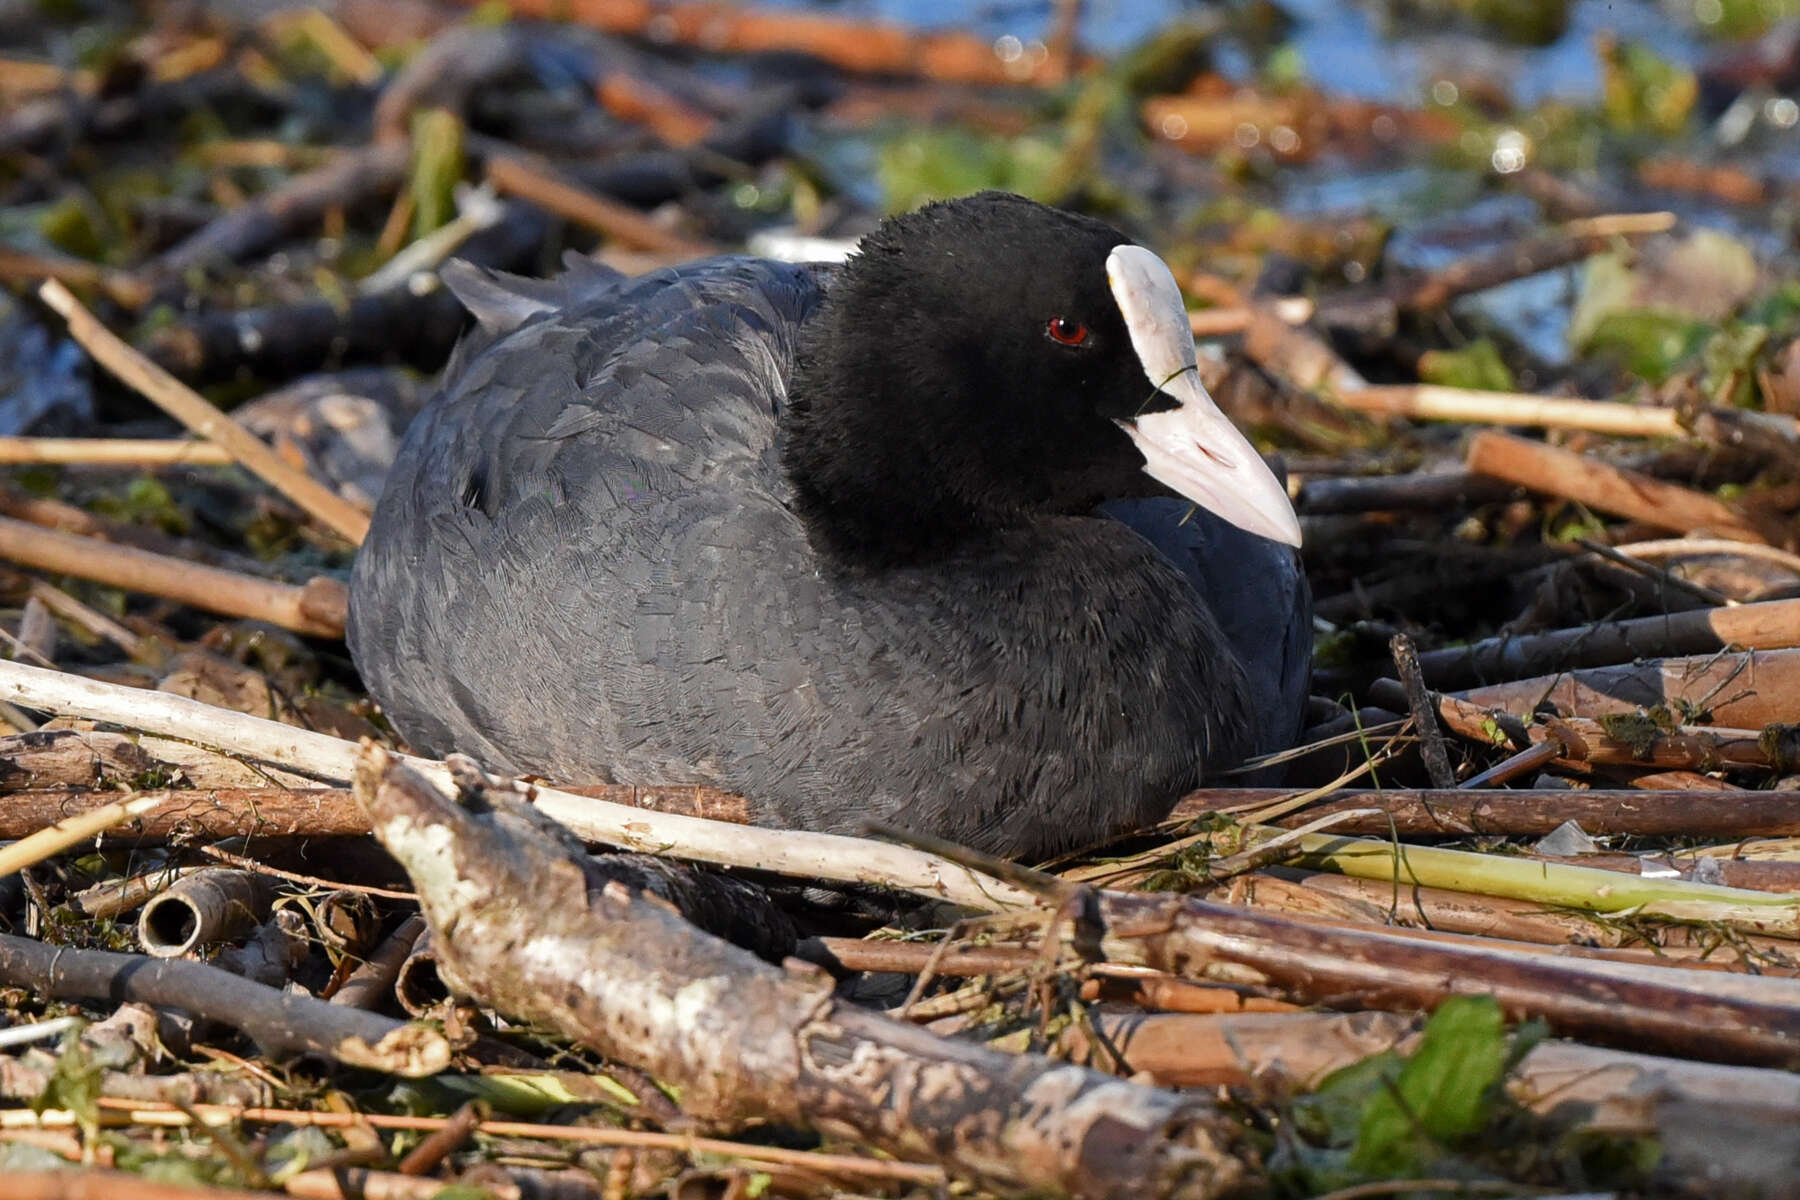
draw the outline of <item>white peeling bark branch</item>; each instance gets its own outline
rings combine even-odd
[[[1221,1197],[1251,1181],[1256,1172],[1238,1122],[1207,1099],[1140,1086],[1068,1064],[945,1039],[836,1000],[824,973],[799,963],[784,971],[688,924],[664,906],[590,874],[596,868],[549,836],[535,815],[506,803],[481,815],[462,808],[392,756],[371,745],[359,764],[354,785],[379,839],[412,875],[446,978],[460,991],[507,1014],[547,1025],[679,1088],[685,1112],[724,1125],[759,1119],[806,1126],[861,1141],[908,1159],[934,1160],[954,1175],[995,1191],[1127,1200]]]
[[[814,879],[883,885],[984,910],[1037,904],[1031,893],[981,876],[947,860],[902,846],[837,835],[759,828],[620,805],[545,787],[536,788],[536,808],[584,839],[628,850]],[[65,673],[0,661],[0,699],[23,706],[178,738],[306,772],[328,782],[347,783],[354,773],[358,746],[353,742],[163,693],[108,684]],[[441,762],[407,756],[406,763],[440,786],[451,787],[449,772]]]

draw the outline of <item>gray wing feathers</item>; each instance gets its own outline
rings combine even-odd
[[[470,355],[409,432],[393,474],[406,482],[384,494],[371,541],[358,556],[353,587],[352,647],[395,722],[427,750],[461,749],[505,769],[556,770],[568,761],[524,761],[500,747],[562,746],[575,755],[598,736],[629,741],[641,731],[617,729],[605,695],[596,694],[592,706],[543,704],[544,688],[632,688],[655,675],[639,666],[656,622],[639,628],[639,612],[673,607],[685,542],[705,535],[706,517],[757,499],[784,514],[785,485],[774,462],[774,413],[783,396],[793,328],[817,296],[796,270],[728,259],[610,285],[583,308],[540,310],[505,340],[505,352]],[[631,604],[603,603],[622,592]],[[380,595],[379,609],[357,598]]]

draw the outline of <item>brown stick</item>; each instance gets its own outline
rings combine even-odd
[[[1765,791],[1513,790],[1396,790],[1343,792],[1275,822],[1291,829],[1321,816],[1362,808],[1381,809],[1380,815],[1347,819],[1332,829],[1347,835],[1383,836],[1392,832],[1406,837],[1539,836],[1572,819],[1590,834],[1601,835],[1684,836],[1717,839],[1800,836],[1800,793]],[[1291,793],[1273,789],[1231,789],[1194,793],[1179,803],[1170,819],[1191,819],[1213,811],[1257,801],[1271,802]]]
[[[716,252],[716,248],[669,231],[628,206],[595,194],[559,176],[552,168],[528,160],[517,153],[495,153],[487,158],[487,178],[501,192],[512,194],[604,234],[634,249],[679,255],[696,259]]]
[[[439,967],[440,960],[429,931],[415,942],[412,949],[401,963],[394,981],[393,996],[408,1015],[421,1019],[441,1018],[453,999]]]
[[[522,1138],[602,1146],[640,1147],[717,1155],[735,1159],[809,1167],[822,1172],[940,1185],[944,1174],[937,1167],[843,1154],[836,1154],[650,1130],[623,1129],[576,1124],[544,1124],[505,1120],[486,1120],[477,1125],[478,1132],[497,1138]],[[389,1113],[311,1110],[269,1107],[235,1107],[200,1102],[180,1107],[168,1102],[115,1099],[101,1096],[96,1107],[127,1120],[180,1128],[214,1119],[347,1130],[366,1128],[429,1132],[445,1127],[450,1118]]]
[[[138,916],[138,941],[143,950],[154,958],[176,958],[200,946],[231,940],[256,928],[267,916],[272,893],[264,880],[246,871],[212,867],[189,875],[147,902]]]
[[[78,811],[78,806],[103,802],[108,797],[94,794],[139,789],[152,777],[181,778],[190,789],[243,787],[279,791],[280,786],[315,787],[314,781],[264,763],[253,767],[227,754],[159,737],[68,727],[0,738],[0,792],[52,791],[72,806],[59,811],[51,797],[42,805],[24,804],[32,819],[42,816],[47,824],[61,813]],[[4,819],[6,805],[0,805],[0,819]]]
[[[1657,1183],[1685,1194],[1778,1195],[1790,1181],[1791,1165],[1768,1147],[1787,1144],[1800,1118],[1800,1079],[1787,1072],[1689,1062],[1549,1040],[1536,1046],[1508,1075],[1505,1089],[1520,1105],[1614,1135],[1654,1139],[1660,1150]],[[1062,1038],[1074,1061],[1099,1063],[1123,1072],[1146,1071],[1163,1086],[1252,1086],[1261,1094],[1313,1090],[1332,1072],[1388,1050],[1408,1055],[1416,1049],[1419,1021],[1396,1013],[1195,1016],[1103,1013],[1096,1015],[1099,1037],[1076,1025]]]
[[[208,543],[167,534],[159,529],[101,516],[56,499],[28,496],[0,483],[0,514],[34,525],[148,551],[188,562],[216,567],[259,578],[275,578],[268,565],[246,555],[236,554]]]
[[[1685,836],[1719,839],[1800,836],[1800,793],[1777,791],[1723,791],[1392,789],[1342,792],[1276,822],[1292,829],[1317,818],[1359,808],[1381,809],[1380,815],[1347,819],[1331,829],[1349,835],[1436,837],[1543,835],[1569,819],[1596,835]],[[120,828],[114,836],[140,842],[180,836],[211,837],[363,836],[370,828],[347,789],[222,787],[145,792],[163,802],[153,811]],[[10,792],[0,802],[0,839],[21,838],[56,821],[112,803],[118,792],[59,789]],[[744,822],[748,815],[741,797],[708,791],[697,805],[691,789],[637,789],[622,785],[595,785],[571,789],[579,794],[656,811]],[[1214,812],[1269,804],[1293,795],[1286,789],[1206,789],[1186,796],[1169,816],[1171,821],[1191,820]]]
[[[1328,329],[1349,331],[1366,336],[1384,336],[1384,331],[1392,331],[1403,313],[1434,313],[1458,297],[1571,264],[1608,248],[1621,238],[1641,237],[1669,230],[1675,223],[1675,214],[1664,212],[1589,215],[1556,229],[1522,238],[1488,251],[1468,255],[1433,271],[1403,273],[1384,286],[1361,287],[1320,299],[1319,324]]]
[[[1516,954],[1555,959],[1575,959],[1647,969],[1652,976],[1665,967],[1688,971],[1677,978],[1694,979],[1692,972],[1769,975],[1792,979],[1796,975],[1793,942],[1780,939],[1758,938],[1754,947],[1747,941],[1732,943],[1749,954],[1734,955],[1714,947],[1711,958],[1702,944],[1709,934],[1674,933],[1677,946],[1693,948],[1691,954],[1639,947],[1621,948],[1596,935],[1589,939],[1603,944],[1588,944],[1567,940],[1567,933],[1542,924],[1534,937],[1498,937],[1479,933],[1480,918],[1467,913],[1458,922],[1471,927],[1462,933],[1411,922],[1407,917],[1406,901],[1391,889],[1372,888],[1368,896],[1339,894],[1309,885],[1323,876],[1310,876],[1306,883],[1261,874],[1233,887],[1229,895],[1233,904],[1248,904],[1301,919],[1310,924],[1353,931],[1377,929],[1386,935],[1418,943],[1445,945],[1453,950],[1488,947]],[[1444,891],[1435,894],[1479,906],[1496,898]],[[1532,932],[1526,921],[1531,909],[1520,909],[1516,927],[1521,934]],[[1763,954],[1763,947],[1772,947],[1774,954]]]
[[[424,1176],[434,1170],[442,1160],[462,1146],[473,1134],[483,1114],[479,1105],[472,1101],[461,1106],[443,1127],[430,1133],[403,1157],[396,1167],[397,1173],[407,1176]]]
[[[1402,633],[1390,638],[1390,652],[1405,691],[1414,728],[1420,739],[1420,751],[1433,787],[1447,789],[1456,787],[1455,775],[1450,765],[1442,731],[1438,725],[1419,665],[1417,649],[1410,637]]]
[[[109,618],[69,595],[61,589],[40,580],[34,580],[31,585],[31,598],[40,602],[50,611],[98,638],[110,641],[134,660],[144,652],[144,640]]]
[[[1509,489],[1505,483],[1462,470],[1438,473],[1314,479],[1303,483],[1295,506],[1304,515],[1356,513],[1387,510],[1434,510],[1474,503],[1486,503],[1505,498]]]
[[[1666,768],[1689,768],[1709,771],[1733,768],[1791,769],[1790,737],[1781,726],[1769,731],[1693,726],[1663,727],[1647,716],[1622,716],[1601,721],[1577,717],[1550,720],[1549,725],[1529,725],[1524,732],[1533,744],[1551,741],[1562,747],[1557,760],[1602,765],[1649,765]],[[1439,696],[1436,709],[1446,725],[1462,737],[1484,744],[1492,744],[1493,714],[1476,705],[1447,696]]]
[[[802,943],[808,959],[845,971],[875,971],[952,976],[998,975],[1024,972],[1044,964],[1042,951],[1021,946],[949,945],[822,936],[813,943]],[[1248,994],[1224,984],[1200,984],[1158,972],[1109,964],[1094,964],[1083,990],[1083,999],[1122,1000],[1145,1007],[1192,1012],[1291,1011],[1292,1004]]]
[[[1503,479],[1537,491],[1571,499],[1608,513],[1623,516],[1660,528],[1682,532],[1703,529],[1737,540],[1771,543],[1779,542],[1736,508],[1694,490],[1658,481],[1642,474],[1613,467],[1576,453],[1529,440],[1491,431],[1477,434],[1471,441],[1465,459],[1470,470]]]
[[[1306,873],[1299,879],[1261,875],[1249,877],[1233,891],[1233,900],[1281,911],[1317,912],[1317,908],[1296,907],[1290,898],[1308,892],[1346,902],[1353,921],[1546,945],[1577,956],[1717,970],[1754,970],[1757,974],[1797,975],[1800,971],[1793,941],[1745,934],[1722,945],[1712,931],[1680,924],[1646,929],[1612,923],[1571,911],[1547,910],[1539,903],[1415,886],[1396,891],[1390,883],[1325,873]]]
[[[265,621],[299,633],[326,638],[342,638],[348,607],[343,583],[321,576],[302,586],[283,584],[44,528],[0,516],[0,557],[37,569],[81,577],[112,586],[175,600],[210,612]]]
[[[196,434],[220,444],[238,463],[356,546],[365,537],[370,519],[363,511],[279,457],[276,452],[220,410],[134,350],[89,313],[63,285],[51,279],[39,291],[43,301],[67,320],[70,334],[103,366]]]
[[[0,846],[0,880],[63,852],[73,846],[86,842],[107,830],[126,824],[135,817],[154,810],[161,801],[156,797],[139,795],[103,804],[36,829],[13,842]]]
[[[1800,556],[1775,547],[1727,540],[1686,537],[1620,544],[1615,550],[1640,558],[1720,555],[1741,557],[1773,562],[1800,575]]]
[[[1658,155],[1640,163],[1637,170],[1638,177],[1643,184],[1653,189],[1701,193],[1728,204],[1739,205],[1760,205],[1770,198],[1771,187],[1767,182],[1737,166],[1702,164],[1673,155]]]
[[[1054,55],[1022,54],[1010,61],[1002,59],[988,40],[962,31],[918,32],[898,25],[788,10],[768,11],[705,0],[652,4],[636,0],[507,0],[507,7],[520,16],[547,20],[572,21],[609,33],[695,47],[719,54],[795,52],[818,58],[847,71],[883,75],[913,75],[937,81],[987,85],[1056,85],[1065,79],[1063,63]]]
[[[1250,316],[1244,328],[1243,350],[1251,359],[1302,390],[1322,392],[1333,399],[1367,387],[1367,381],[1317,333],[1308,327],[1289,324],[1273,306],[1264,302],[1252,302],[1246,306]]]
[[[447,977],[466,994],[512,1015],[543,1022],[681,1089],[683,1112],[700,1119],[731,1122],[758,1118],[848,1132],[901,1157],[934,1159],[954,1174],[995,1190],[1093,1194],[1103,1180],[1108,1194],[1215,1196],[1242,1185],[1253,1171],[1225,1114],[1204,1099],[1145,1089],[1027,1055],[1007,1056],[980,1046],[952,1042],[837,1001],[823,972],[777,969],[688,925],[665,908],[610,882],[592,896],[584,868],[563,847],[507,811],[478,815],[458,806],[383,752],[370,746],[357,766],[356,788],[384,845],[411,871]]]
[[[1532,678],[1460,692],[1458,698],[1485,709],[1502,709],[1522,718],[1546,703],[1563,715],[1593,718],[1663,706],[1677,713],[1702,712],[1706,721],[1742,728],[1758,728],[1774,723],[1800,720],[1800,649],[1781,650],[1654,659],[1643,662]]]
[[[426,931],[423,917],[415,915],[407,918],[362,965],[358,967],[328,999],[331,1003],[361,1008],[373,1008],[385,1002],[402,965],[413,952],[414,947]]]
[[[1661,588],[1684,592],[1702,604],[1712,606],[1724,606],[1733,603],[1733,599],[1713,589],[1697,584],[1656,565],[1633,557],[1592,538],[1581,537],[1574,540],[1590,553],[1655,583]]]
[[[846,971],[870,971],[918,974],[929,967],[932,973],[949,976],[1000,974],[1027,970],[1043,961],[1040,952],[1026,947],[901,942],[840,937],[821,937],[814,943],[803,943],[809,959]]]
[[[1283,301],[1244,298],[1230,282],[1205,274],[1194,278],[1192,290],[1204,290],[1226,305],[1242,311],[1244,318],[1242,329],[1244,353],[1260,365],[1303,391],[1320,391],[1332,396],[1366,387],[1368,382],[1313,329],[1287,320],[1295,311]]]
[[[1103,1028],[1113,1046],[1124,1054],[1126,1070],[1147,1070],[1166,1086],[1218,1087],[1254,1083],[1310,1090],[1333,1071],[1388,1050],[1410,1053],[1419,1027],[1418,1019],[1397,1014],[1310,1014],[1218,1016],[1107,1014]],[[1800,1081],[1785,1072],[1719,1066],[1605,1050],[1573,1043],[1545,1042],[1528,1055],[1508,1082],[1507,1089],[1523,1102],[1546,1111],[1559,1104],[1601,1105],[1593,1115],[1607,1129],[1652,1134],[1659,1120],[1687,1120],[1695,1112],[1737,1099],[1783,1111],[1786,1122],[1800,1121]],[[1092,1043],[1074,1029],[1065,1043],[1076,1049]],[[1104,1060],[1104,1049],[1093,1053],[1076,1050],[1076,1061]]]
[[[71,910],[83,916],[97,918],[112,918],[137,908],[173,885],[179,880],[203,868],[193,867],[175,867],[167,863],[128,878],[108,880],[85,889],[70,897],[67,904]]]
[[[1092,968],[1088,979],[1083,982],[1080,993],[1083,999],[1175,1012],[1205,1013],[1284,1012],[1296,1011],[1299,1006],[1286,1001],[1254,994],[1250,990],[1223,984],[1204,984],[1161,973],[1108,964],[1099,964]]]
[[[1558,1033],[1596,1042],[1713,1061],[1791,1067],[1800,1063],[1800,985],[1788,980],[1559,958],[1509,949],[1496,943],[1459,945],[1277,916],[1206,901],[1102,892],[1093,908],[1105,931],[1105,952],[1117,961],[1135,961],[1187,977],[1203,976],[1210,966],[1249,968],[1285,990],[1290,998],[1342,1007],[1411,1010],[1433,1008],[1452,995],[1474,991],[1491,993],[1511,1019],[1542,1018]]]
[[[109,269],[79,258],[58,254],[40,254],[0,245],[0,281],[12,285],[36,284],[46,279],[57,279],[71,287],[100,289],[114,301],[129,309],[138,309],[150,299],[153,290],[146,282],[124,272]]]
[[[74,438],[0,437],[0,464],[69,464],[137,467],[215,465],[227,465],[236,461],[221,446],[210,442],[174,439]]]
[[[1368,414],[1410,419],[1584,430],[1622,436],[1682,438],[1687,433],[1676,410],[1645,405],[1478,390],[1425,384],[1372,386],[1336,397],[1341,406]]]
[[[1400,306],[1417,312],[1442,308],[1456,297],[1487,289],[1576,262],[1607,248],[1619,237],[1641,237],[1670,230],[1677,222],[1673,212],[1656,212],[1608,214],[1572,220],[1559,229],[1514,242],[1487,253],[1467,256],[1406,286],[1395,299]]]
[[[340,1165],[335,1167],[307,1169],[288,1177],[282,1187],[286,1194],[299,1200],[429,1200],[445,1188],[445,1181],[351,1165]],[[586,1195],[601,1200],[600,1186],[589,1176],[585,1184],[558,1196],[558,1200],[582,1200]],[[500,1170],[500,1175],[521,1195],[525,1194],[508,1173]],[[489,1194],[500,1189],[492,1187],[496,1180],[484,1176]],[[421,1147],[444,1131],[440,1130],[426,1137]]]
[[[0,982],[48,997],[136,1002],[178,1009],[244,1030],[269,1053],[314,1053],[339,1062],[416,1077],[441,1071],[449,1064],[450,1048],[440,1033],[360,1010],[329,1004],[304,995],[291,995],[203,963],[53,946],[25,938],[0,934]]]
[[[607,75],[596,85],[595,94],[600,106],[617,119],[645,125],[666,144],[675,147],[688,147],[702,142],[718,124],[718,119],[649,79],[619,71]]]
[[[1465,789],[1477,789],[1497,786],[1550,763],[1563,754],[1564,750],[1560,743],[1552,739],[1546,739],[1467,779],[1460,786]]]
[[[345,152],[324,166],[291,179],[252,202],[235,208],[158,257],[153,267],[159,272],[177,275],[191,267],[239,261],[320,221],[328,210],[395,191],[405,179],[410,159],[410,145],[376,145]]]
[[[1491,638],[1465,646],[1426,652],[1419,659],[1428,681],[1441,688],[1464,687],[1485,682],[1516,680],[1573,668],[1609,665],[1640,659],[1712,653],[1732,649],[1768,650],[1800,646],[1800,600],[1774,600],[1586,626],[1518,637]]]
[[[1191,331],[1196,338],[1220,338],[1244,333],[1257,318],[1254,309],[1241,305],[1233,304],[1194,311],[1189,314]],[[1314,303],[1305,297],[1284,297],[1266,302],[1266,309],[1290,324],[1300,325],[1311,319],[1315,311]]]
[[[1737,784],[1692,770],[1672,769],[1634,774],[1624,781],[1626,786],[1636,789],[1655,790],[1676,790],[1743,791],[1747,789]]]
[[[1047,41],[1049,60],[1061,77],[1068,78],[1072,76],[1079,57],[1078,42],[1082,0],[1056,0],[1053,23]]]
[[[194,1186],[158,1181],[133,1173],[84,1167],[80,1169],[8,1173],[4,1188],[8,1200],[268,1200],[269,1192],[207,1186]]]

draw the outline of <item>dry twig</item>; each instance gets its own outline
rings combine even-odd
[[[44,528],[8,517],[0,517],[0,557],[32,568],[89,579],[110,586],[171,599],[210,612],[265,621],[309,636],[342,639],[347,615],[347,593],[342,582],[322,575],[301,586],[279,583],[126,546]]]
[[[368,515],[289,463],[220,410],[133,349],[92,316],[59,281],[46,281],[39,293],[45,303],[67,320],[70,334],[106,368],[196,434],[219,444],[240,464],[355,546],[367,535]]]
[[[1293,828],[1319,815],[1362,809],[1377,809],[1377,815],[1346,819],[1337,832],[1366,836],[1398,835],[1404,837],[1542,836],[1571,820],[1593,835],[1730,838],[1800,836],[1800,794],[1774,791],[1705,791],[1466,789],[1447,790],[1395,789],[1337,792],[1296,813],[1271,819],[1277,824]],[[1191,819],[1224,807],[1278,799],[1292,793],[1271,789],[1238,789],[1194,794],[1181,802],[1171,817]]]
[[[166,439],[8,437],[0,437],[0,464],[11,465],[36,464],[67,464],[139,467],[228,465],[235,461],[224,448],[214,443],[195,440]]]
[[[1735,508],[1702,493],[1608,465],[1570,451],[1500,433],[1482,431],[1471,440],[1466,458],[1470,471],[1501,478],[1530,489],[1570,499],[1599,510],[1679,532],[1706,530],[1741,541],[1774,542],[1779,538]]]
[[[697,258],[716,252],[716,248],[669,231],[628,206],[605,198],[560,177],[552,168],[531,161],[516,152],[489,154],[486,168],[488,181],[499,191],[528,200],[564,217],[595,229],[633,249]]]
[[[22,870],[111,828],[153,811],[162,804],[163,798],[155,796],[138,796],[102,806],[58,821],[48,826],[39,824],[33,832],[6,846],[0,846],[0,878]]]
[[[1422,654],[1419,661],[1428,681],[1441,688],[1520,679],[1573,668],[1610,665],[1641,659],[1714,653],[1734,649],[1768,650],[1800,646],[1800,600],[1774,600],[1590,625],[1530,635],[1497,637]]]
[[[450,1046],[439,1031],[266,986],[205,963],[54,946],[25,938],[0,934],[0,983],[55,998],[130,1001],[171,1008],[218,1021],[246,1032],[268,1053],[310,1053],[348,1064],[415,1078],[441,1071],[449,1064]]]

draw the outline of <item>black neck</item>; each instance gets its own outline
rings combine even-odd
[[[794,394],[786,425],[782,461],[795,490],[798,511],[818,552],[843,566],[875,568],[919,563],[942,557],[996,524],[949,492],[939,472],[930,469],[901,471],[897,467],[916,465],[912,456],[889,452],[849,459],[848,431],[838,424],[831,405],[807,403]]]

